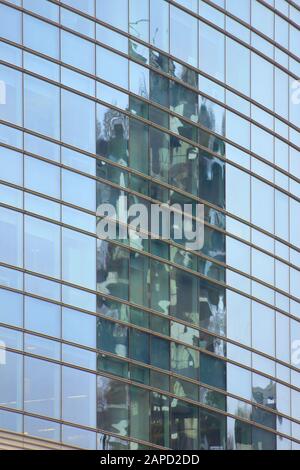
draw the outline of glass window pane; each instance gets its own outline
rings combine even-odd
[[[4,147],[0,147],[0,179],[9,182],[22,186],[23,182],[23,159],[22,154],[13,151]]]
[[[224,361],[220,360],[208,355],[201,353],[200,358],[201,362],[200,367],[200,381],[208,385],[226,390],[226,364]]]
[[[63,253],[63,277],[66,281],[86,287],[86,288],[95,289],[96,256],[96,239],[68,229],[63,229],[62,233]]]
[[[55,198],[60,198],[60,168],[56,166],[50,164],[37,159],[25,156],[25,172],[24,176],[25,178],[24,185],[28,188],[41,193],[51,196]]]
[[[1,289],[0,290],[0,322],[12,325],[18,326],[22,326],[23,320],[22,321],[23,314],[22,316],[23,306],[23,295]]]
[[[111,51],[104,48],[97,46],[97,76],[98,76],[109,83],[112,83],[121,87],[128,90],[128,60],[121,56]]]
[[[4,120],[9,121],[17,125],[22,125],[22,104],[23,100],[22,95],[22,74],[19,72],[3,65],[0,65],[0,75],[1,79],[0,82],[2,98],[0,101],[0,119]]]
[[[107,0],[96,0],[96,16],[101,20],[115,27],[123,30],[127,32],[128,30],[128,2],[123,0],[110,0],[108,3]],[[118,14],[115,13],[118,12]]]
[[[226,417],[215,413],[211,413],[200,409],[200,448],[203,450],[226,450]]]
[[[61,33],[61,60],[66,63],[83,70],[89,73],[94,74],[95,70],[95,45],[91,42],[62,30]],[[80,54],[77,52],[80,51]]]
[[[61,307],[57,305],[37,299],[25,296],[25,314],[24,318],[25,324],[25,328],[33,331],[55,337],[60,337],[61,313]]]
[[[47,358],[52,359],[60,360],[60,354],[61,346],[59,342],[43,338],[34,335],[24,334],[24,350],[30,353]]]
[[[249,96],[250,94],[250,52],[247,48],[242,46],[238,43],[227,37],[226,42],[226,64],[227,84],[234,88],[238,91]],[[239,67],[234,66],[237,63],[239,63]]]
[[[290,242],[299,247],[300,243],[300,238],[299,225],[298,221],[300,220],[300,203],[293,199],[290,199]]]
[[[171,5],[170,20],[171,21],[170,28],[170,53],[174,56],[186,62],[195,67],[197,67],[198,61],[198,46],[197,48],[198,40],[198,26],[196,18],[177,8]]]
[[[167,370],[169,370],[170,366],[170,345],[169,341],[159,338],[155,336],[151,336],[151,364],[156,367]]]
[[[101,318],[97,318],[97,348],[117,355],[123,357],[128,357],[128,328],[120,324],[105,320]]]
[[[67,363],[71,364],[88,369],[95,370],[96,368],[96,353],[88,350],[77,347],[64,344],[62,347],[62,360]]]
[[[275,450],[276,448],[276,435],[259,428],[253,427],[252,433],[253,449],[256,450]]]
[[[33,11],[51,20],[58,22],[59,20],[59,6],[56,5],[51,3],[46,0],[41,0],[37,3],[36,0],[23,0],[23,8]]]
[[[25,265],[27,269],[56,278],[60,277],[60,257],[61,253],[60,246],[60,227],[58,226],[32,217],[26,216],[25,219]]]
[[[56,162],[60,162],[60,147],[59,145],[44,139],[25,133],[24,138],[24,149],[29,152],[35,154],[42,156],[48,159]]]
[[[159,394],[155,392],[151,392],[150,396],[151,404],[150,430],[151,434],[150,438],[152,443],[165,447],[169,447],[169,435],[170,421],[169,412],[170,414],[169,405],[169,397]]]
[[[0,199],[2,203],[11,206],[22,209],[23,207],[23,195],[22,191],[13,188],[2,184],[0,184]]]
[[[272,233],[273,233],[274,229],[274,189],[270,186],[259,180],[255,178],[252,178],[252,223]],[[264,202],[263,206],[261,203],[262,199]]]
[[[94,15],[94,11],[95,7],[94,4],[94,0],[64,0],[65,5],[69,5],[74,8],[82,11],[88,14],[93,15]]]
[[[56,27],[38,19],[26,14],[24,16],[23,27],[24,45],[39,52],[57,59],[59,58],[59,29]]]
[[[62,425],[62,441],[68,445],[76,446],[86,450],[96,450],[96,438],[97,434],[95,432],[70,426]]]
[[[0,427],[3,429],[9,430],[9,431],[21,433],[23,429],[23,418],[22,414],[20,414],[13,412],[2,410],[0,410]]]
[[[97,427],[103,430],[126,436],[128,432],[129,422],[129,409],[130,409],[128,393],[128,385],[121,382],[104,377],[98,376],[97,379]]]
[[[136,387],[131,386],[130,391],[130,435],[135,438],[144,440],[149,442],[149,429],[150,425],[149,418],[149,391]]]
[[[133,168],[146,174],[148,174],[149,159],[148,158],[149,132],[149,126],[142,123],[134,119],[130,119],[130,166]]]
[[[94,427],[96,426],[96,376],[86,372],[66,367],[63,367],[62,382],[62,395],[63,403],[62,418],[67,421],[87,426]]]
[[[0,15],[1,19],[0,30],[0,36],[8,39],[14,42],[21,43],[21,13],[18,11],[5,5],[1,4],[0,7]]]
[[[250,22],[250,0],[243,0],[242,2],[239,0],[226,0],[226,9],[234,15],[247,22]]]
[[[74,310],[63,308],[62,315],[62,331],[63,339],[72,342],[87,346],[92,348],[96,348],[96,317]]]
[[[274,311],[266,307],[259,303],[253,302],[252,311],[252,337],[253,335],[252,344],[253,348],[257,349],[270,355],[274,357],[275,351],[275,322]]]
[[[129,33],[138,38],[147,42],[149,41],[149,0],[129,0],[129,10],[130,14],[129,23]]]
[[[230,339],[241,342],[246,345],[250,346],[251,336],[251,313],[250,306],[251,308],[250,300],[240,295],[228,290],[226,295],[227,309],[227,334]]]
[[[131,62],[130,65],[130,91],[144,98],[149,99],[149,70],[141,65]]]
[[[88,209],[95,212],[96,208],[96,184],[95,180],[91,179],[67,170],[63,170],[62,175],[62,197],[65,201],[75,205],[81,207]],[[74,188],[78,188],[75,193]]]
[[[23,216],[21,213],[15,212],[11,210],[0,207],[0,231],[1,235],[0,254],[0,258],[1,262],[2,262],[16,266],[22,266],[23,261]]]
[[[199,381],[199,352],[179,344],[171,343],[171,363],[172,371],[177,373],[194,379]]]
[[[195,450],[199,449],[198,444],[198,429],[199,417],[198,419],[199,408],[193,405],[180,401],[176,399],[172,399],[170,408],[171,412],[171,448],[177,450]]]
[[[227,391],[235,395],[239,396],[248,400],[251,400],[251,373],[247,370],[230,363],[227,363]]]
[[[169,50],[169,3],[164,0],[150,0],[150,43],[159,48],[168,52]]]
[[[26,386],[24,392],[24,406],[26,411],[54,418],[60,418],[60,398],[61,394],[60,385],[60,365],[28,357],[25,357],[25,364],[24,369]]]
[[[128,300],[129,291],[128,284],[129,254],[127,250],[112,245],[102,240],[97,240],[97,290],[123,299]]]
[[[129,118],[120,112],[98,104],[97,109],[97,154],[104,157],[108,158],[113,161],[121,164],[126,165],[128,161],[129,150],[128,146],[129,132]]]
[[[205,24],[200,21],[199,24],[200,29],[199,62],[199,68],[213,77],[218,79],[224,81],[224,61],[225,44],[224,35],[216,30]]]
[[[5,356],[5,364],[1,364],[0,369],[0,381],[1,385],[0,390],[0,401],[1,405],[6,407],[15,409],[18,408],[22,408],[23,382],[23,359],[22,355],[6,351]]]
[[[129,448],[129,442],[123,439],[119,439],[115,437],[109,435],[103,434],[98,433],[98,450],[128,450]]]
[[[30,53],[25,52],[24,55],[24,65],[23,65],[25,69],[30,70],[37,74],[55,81],[60,81],[59,74],[59,68],[58,64],[56,64],[47,60]]]
[[[274,66],[270,63],[253,52],[251,55],[251,90],[252,98],[267,107],[273,110],[274,100]]]
[[[46,82],[27,75],[25,75],[24,78],[24,97],[25,126],[39,133],[58,139],[60,138],[60,92],[59,88]]]
[[[94,22],[76,13],[70,11],[62,7],[61,12],[61,23],[69,29],[77,31],[82,34],[89,37],[94,38],[95,32],[95,27]],[[89,50],[89,48],[94,49],[95,45],[91,44],[89,46],[85,45]],[[88,66],[94,62],[93,58]]]
[[[60,424],[56,423],[56,422],[39,419],[27,416],[24,416],[24,433],[37,438],[45,439],[49,440],[60,441]]]
[[[95,103],[74,93],[63,90],[62,93],[62,140],[71,145],[75,146],[92,153],[95,153]]]
[[[149,364],[150,360],[150,354],[149,345],[150,343],[149,338],[149,334],[145,333],[132,329],[130,331],[130,357],[135,360]]]

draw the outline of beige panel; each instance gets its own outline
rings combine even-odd
[[[75,448],[66,446],[59,443],[36,438],[21,434],[0,430],[0,450],[71,450]]]

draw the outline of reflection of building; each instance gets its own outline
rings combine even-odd
[[[16,0],[0,3],[0,343],[6,346],[5,360],[0,366],[0,427],[18,438],[31,439],[68,447],[111,450],[164,448],[177,450],[270,449],[297,449],[300,444],[299,369],[291,363],[291,344],[300,338],[299,258],[300,180],[299,106],[294,106],[289,86],[299,75],[299,2],[254,0],[205,2],[194,0],[63,0],[59,2]],[[127,205],[143,204],[151,228],[151,204],[176,205],[176,211],[170,214],[170,238],[165,240],[162,223],[152,238],[134,226],[135,216],[131,215],[128,239],[123,237],[127,221],[117,224],[115,239],[103,239],[99,206],[111,203],[118,218],[124,214]],[[197,226],[197,203],[204,203],[204,245],[198,250],[191,250],[188,241]],[[178,236],[179,219],[186,203],[193,209],[182,236]],[[2,83],[6,85],[6,104],[1,99]]]

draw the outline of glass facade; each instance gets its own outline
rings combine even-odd
[[[300,1],[277,0],[0,0],[0,428],[87,449],[266,450],[300,450],[300,83]],[[120,225],[115,241],[102,238],[98,210],[101,204],[112,204],[120,215],[125,195],[129,205],[154,203],[204,205],[204,244],[200,250],[190,250],[186,239],[177,239],[174,220],[171,239],[143,237],[131,228],[129,240],[122,239]]]

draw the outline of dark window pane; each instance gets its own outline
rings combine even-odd
[[[97,348],[105,351],[110,352],[122,357],[127,357],[128,353],[128,328],[116,323],[102,319],[103,318],[97,318]]]
[[[149,441],[149,413],[150,409],[149,402],[149,391],[139,388],[131,386],[130,389],[130,435],[135,438],[144,440]]]
[[[200,355],[200,381],[206,384],[225,390],[226,388],[226,365],[224,361],[220,360],[202,353]]]
[[[99,376],[97,379],[97,426],[102,429],[108,431],[122,435],[127,435],[128,430],[129,408],[128,389],[128,385],[118,381]]]
[[[204,450],[226,450],[226,419],[224,416],[213,413],[208,412],[200,409],[200,448]]]
[[[145,333],[132,329],[130,331],[130,357],[135,360],[149,364],[150,357],[149,345],[150,341],[149,340],[149,334]]]
[[[170,366],[170,343],[166,340],[153,336],[151,336],[151,364],[156,367],[163,369],[168,370]]]
[[[171,448],[177,450],[195,450],[199,449],[198,444],[198,418],[199,408],[190,404],[179,401],[176,399],[171,399]]]

